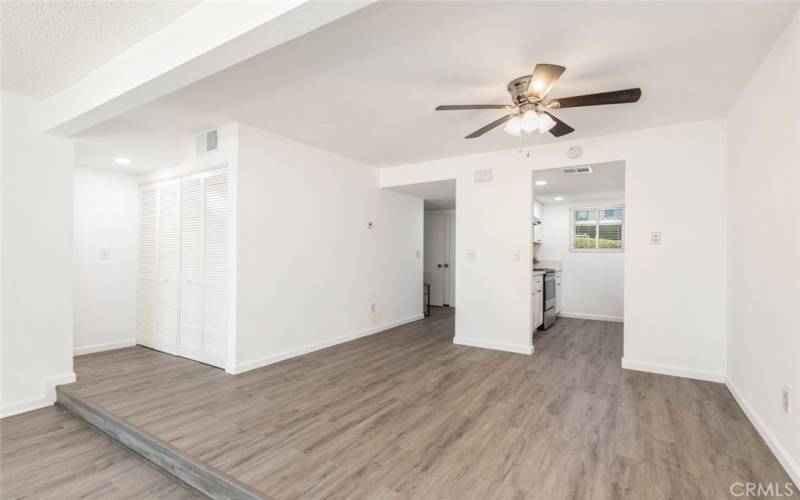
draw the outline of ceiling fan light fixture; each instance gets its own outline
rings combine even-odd
[[[521,128],[526,132],[531,132],[539,127],[539,117],[536,112],[531,110],[526,110],[521,119]]]
[[[538,122],[537,126],[540,134],[544,134],[554,127],[556,123],[549,115],[545,113],[541,113],[538,118]]]
[[[544,81],[538,79],[534,79],[531,83],[530,85],[532,90],[539,91],[543,90],[544,89],[546,85]]]
[[[515,136],[519,136],[521,131],[521,120],[518,116],[514,116],[509,120],[504,128],[505,131],[510,134]]]

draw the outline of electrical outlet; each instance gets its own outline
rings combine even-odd
[[[520,251],[518,250],[512,250],[511,260],[514,262],[518,262],[520,259]]]
[[[466,259],[469,260],[477,260],[477,251],[474,249],[467,249],[466,252]]]
[[[782,406],[785,413],[791,414],[790,389],[787,387],[783,387],[782,392]]]
[[[651,232],[650,235],[650,240],[651,244],[656,245],[660,245],[662,242],[662,233],[660,232]]]

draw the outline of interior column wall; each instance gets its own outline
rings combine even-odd
[[[43,134],[40,130],[40,102],[7,92],[2,92],[2,226],[2,334],[0,338],[0,348],[2,359],[1,375],[0,413],[4,416],[52,404],[55,399],[54,385],[75,381],[72,365],[73,329],[72,253],[73,175],[74,151],[72,141]]]
[[[728,121],[728,323],[728,384],[732,391],[796,483],[800,483],[800,338],[800,173],[800,15],[797,14],[734,105]],[[790,390],[793,406],[791,414],[783,411],[782,394],[784,387]]]

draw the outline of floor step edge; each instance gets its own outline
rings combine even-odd
[[[57,386],[57,403],[96,429],[142,457],[155,466],[198,491],[213,499],[228,500],[261,500],[266,498],[253,489],[220,471],[180,451],[173,446],[113,415],[101,407],[90,403],[70,393],[66,386]]]

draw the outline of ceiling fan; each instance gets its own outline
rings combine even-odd
[[[633,103],[639,101],[642,91],[638,88],[553,99],[547,99],[549,93],[566,68],[562,66],[547,64],[537,64],[532,74],[516,78],[509,83],[507,88],[513,104],[508,105],[498,104],[476,105],[442,105],[435,108],[440,111],[461,110],[499,109],[510,110],[511,113],[496,120],[468,135],[464,138],[470,139],[478,137],[506,122],[505,130],[512,135],[520,135],[521,131],[530,132],[537,130],[542,134],[549,131],[553,136],[558,137],[571,133],[574,129],[549,112],[552,110],[566,108],[612,104]]]

